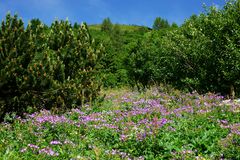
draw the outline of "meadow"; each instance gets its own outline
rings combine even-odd
[[[42,160],[66,159],[75,160],[113,160],[117,159],[138,160],[170,159],[175,160],[181,159],[188,160],[196,159],[201,160],[240,160],[240,98],[240,61],[240,0],[228,0],[223,8],[211,7],[204,7],[204,12],[198,15],[193,15],[179,26],[175,23],[170,24],[167,20],[157,16],[151,28],[145,26],[113,24],[109,18],[104,19],[102,24],[90,25],[78,22],[72,23],[68,20],[56,20],[47,26],[38,18],[30,20],[28,24],[24,24],[23,20],[16,14],[7,13],[6,18],[0,23],[0,159],[7,160],[37,159]]]
[[[236,102],[224,100],[224,97],[209,93],[201,96],[197,93],[186,93],[170,88],[154,87],[143,92],[133,91],[126,88],[118,89],[110,89],[102,91],[101,95],[105,96],[104,100],[91,104],[87,104],[60,115],[48,110],[43,110],[30,114],[26,114],[21,118],[14,114],[6,115],[4,120],[1,124],[0,131],[0,156],[2,160],[19,159],[67,159],[76,160],[105,159],[130,159],[134,160],[153,159],[225,159],[231,159],[235,160],[240,159],[240,104]]]

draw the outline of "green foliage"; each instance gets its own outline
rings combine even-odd
[[[111,18],[105,18],[102,23],[101,26],[101,31],[107,32],[111,32],[113,27],[113,25],[110,19]]]
[[[0,115],[13,111],[19,112],[32,111],[44,108],[69,108],[83,104],[85,102],[90,102],[96,97],[101,85],[105,87],[115,87],[125,85],[137,86],[139,89],[148,87],[154,84],[169,84],[181,89],[188,91],[197,91],[201,93],[212,92],[219,92],[224,95],[228,94],[233,99],[236,92],[236,96],[240,94],[240,83],[239,79],[240,73],[240,47],[239,0],[227,2],[223,9],[218,9],[214,7],[206,8],[206,11],[198,16],[194,15],[189,18],[183,25],[179,27],[174,23],[170,26],[167,20],[157,17],[155,20],[152,30],[146,27],[141,26],[113,24],[109,18],[104,19],[102,25],[92,25],[90,31],[85,24],[81,25],[75,23],[73,27],[68,21],[55,21],[49,27],[41,23],[40,19],[33,19],[25,29],[22,20],[18,19],[16,15],[13,18],[9,13],[1,24],[0,35],[0,75],[0,103],[1,107],[0,111]]]
[[[240,73],[239,66],[240,62],[239,51],[239,44],[238,42],[240,38],[239,34],[240,28],[238,9],[239,11],[239,1],[237,1],[233,3],[227,3],[223,10],[218,10],[212,6],[207,12],[207,14],[202,14],[199,16],[193,16],[183,25],[182,29],[182,33],[189,42],[185,43],[185,46],[189,45],[189,47],[185,47],[185,51],[186,57],[191,58],[192,65],[191,65],[193,69],[199,71],[191,78],[195,78],[194,77],[200,81],[200,89],[205,90],[225,93],[229,93],[230,87],[232,85],[236,87],[239,80],[235,77],[238,77]]]
[[[194,15],[187,20],[185,22],[182,26],[178,28],[174,25],[170,28],[158,30],[161,27],[162,19],[158,17],[155,21],[153,28],[159,31],[154,31],[147,35],[129,52],[130,56],[128,71],[130,77],[134,77],[135,81],[145,86],[153,82],[157,83],[166,83],[171,84],[179,88],[191,91],[196,90],[199,92],[219,92],[225,95],[228,94],[233,98],[235,93],[239,95],[239,85],[240,67],[240,52],[239,48],[240,37],[239,8],[240,0],[235,1],[229,1],[224,8],[220,10],[214,7],[207,8],[205,14],[201,14],[198,16]]]
[[[173,22],[175,23],[172,23],[171,27],[174,28],[178,28],[178,27],[177,23]]]
[[[167,20],[163,19],[159,17],[157,17],[154,21],[153,27],[151,27],[155,30],[158,30],[170,27],[170,26]]]
[[[113,24],[113,26],[114,28],[114,25],[118,25],[121,31],[126,32],[136,32],[142,30],[146,32],[147,31],[151,30],[151,29],[145,26],[132,25],[118,24]],[[101,31],[101,26],[103,25],[99,24],[93,24],[95,25],[90,25],[88,26],[90,31],[94,30],[97,31]]]
[[[97,41],[102,43],[105,47],[105,53],[100,62],[101,73],[104,77],[103,82],[104,87],[111,87],[111,88],[124,85],[129,85],[130,77],[128,77],[128,71],[125,65],[125,60],[126,62],[129,57],[128,56],[128,51],[129,47],[133,41],[140,39],[141,39],[144,34],[149,31],[146,27],[135,26],[131,26],[116,24],[114,24],[112,29],[111,32],[104,32],[97,29],[98,26],[91,26],[90,29],[91,34],[96,40]]]
[[[105,159],[109,160],[128,159],[144,159],[148,160],[161,159],[222,159],[239,159],[240,151],[239,120],[239,107],[234,109],[233,105],[225,105],[222,101],[222,97],[212,94],[204,95],[185,93],[170,88],[167,92],[158,92],[167,88],[153,88],[144,93],[132,92],[126,89],[109,90],[103,91],[106,95],[106,99],[100,103],[95,104],[90,108],[86,105],[80,109],[73,109],[61,115],[57,115],[45,110],[31,114],[26,114],[24,119],[20,118],[13,114],[6,117],[6,121],[11,120],[12,123],[0,123],[0,156],[4,159],[71,159]]]
[[[0,113],[1,117],[8,112],[16,112],[20,114],[30,109],[37,110],[44,108],[49,109],[54,108],[58,110],[63,110],[78,106],[88,101],[91,101],[96,98],[101,84],[99,75],[96,69],[103,50],[102,46],[96,44],[89,34],[86,24],[83,24],[74,31],[68,21],[55,21],[50,28],[46,27],[38,20],[32,20],[25,29],[22,21],[18,19],[16,14],[13,18],[9,13],[2,23],[0,33],[1,41],[0,45],[1,51],[1,82],[0,86],[1,94],[1,108]]]

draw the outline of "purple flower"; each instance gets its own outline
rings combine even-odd
[[[166,124],[168,120],[166,118],[162,118],[161,121],[161,122],[162,125]]]
[[[78,109],[72,109],[72,112],[78,113],[78,114],[82,115],[86,114]]]
[[[236,130],[232,132],[236,134],[239,135],[240,135],[240,130]]]
[[[40,148],[36,145],[32,144],[28,144],[28,148],[29,147],[33,149],[38,149]]]
[[[211,111],[207,110],[205,110],[201,109],[196,112],[198,113],[202,113],[200,114],[204,113],[207,113]]]
[[[184,150],[180,153],[185,154],[192,154],[194,152],[191,150]]]
[[[35,122],[36,120],[36,122],[41,124],[42,123],[48,122],[52,124],[63,123],[71,123],[71,121],[64,116],[48,115],[43,115],[45,116],[40,116],[36,117]]]
[[[27,151],[27,148],[23,148],[19,151],[22,153]]]
[[[72,141],[68,140],[66,140],[65,139],[64,144],[69,144],[75,146],[75,145]]]
[[[228,121],[226,120],[220,120],[220,123],[224,125],[227,125],[228,123]]]
[[[50,156],[57,156],[60,154],[56,152],[51,149],[52,148],[46,147],[48,148],[44,148],[40,150],[39,149],[39,154],[46,154]]]
[[[127,140],[127,136],[123,134],[120,135],[120,140],[122,141],[126,141]]]
[[[117,153],[117,151],[113,149],[112,150],[111,154],[114,155],[118,154]]]
[[[157,117],[154,117],[152,122],[150,123],[155,127],[161,127],[167,123],[169,121],[165,118],[163,118],[160,120],[159,121]]]
[[[137,140],[141,141],[145,139],[147,135],[146,132],[146,131],[143,133],[141,133],[137,134]]]
[[[176,131],[176,129],[174,127],[170,126],[167,128],[171,131]]]
[[[112,124],[108,124],[106,123],[98,126],[102,127],[106,127],[112,129],[119,129],[117,128],[119,127]]]
[[[133,102],[134,105],[140,105],[145,103],[145,100],[143,99],[141,99],[138,101]]]
[[[58,141],[54,140],[56,141],[51,141],[50,144],[52,145],[56,145],[63,144],[59,141]]]

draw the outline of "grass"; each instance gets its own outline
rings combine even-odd
[[[130,25],[119,24],[120,30],[123,31],[138,31],[143,28],[147,28],[146,29],[148,28],[144,26]],[[101,24],[96,24],[94,25],[90,25],[88,26],[90,30],[95,30],[100,31],[101,29]]]
[[[239,104],[233,104],[228,105],[223,103],[223,97],[212,94],[203,95],[182,93],[176,90],[169,90],[158,88],[154,88],[142,93],[135,92],[127,89],[108,90],[103,92],[106,96],[104,101],[92,106],[86,105],[80,109],[74,109],[62,115],[55,115],[46,110],[31,114],[26,114],[24,119],[10,114],[1,125],[0,130],[0,157],[7,160],[12,159],[62,159],[80,160],[97,159],[95,160],[105,159],[167,159],[240,159],[240,127]]]

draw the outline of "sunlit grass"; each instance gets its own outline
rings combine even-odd
[[[127,25],[119,24],[119,27],[121,31],[137,31],[141,29],[142,27],[143,29],[143,26],[129,25]],[[90,25],[88,26],[90,30],[96,30],[100,31],[101,29],[101,25],[99,24],[95,24],[97,25]]]

